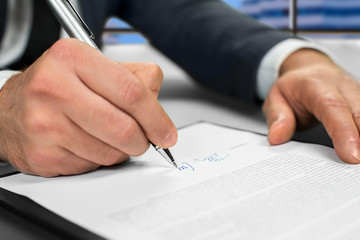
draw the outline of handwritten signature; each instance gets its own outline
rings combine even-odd
[[[224,160],[230,156],[230,153],[228,152],[218,152],[216,153],[212,153],[211,155],[194,159],[189,162],[184,162],[177,168],[181,171],[195,171],[195,169],[194,165],[199,163],[208,162],[212,163],[219,162]]]

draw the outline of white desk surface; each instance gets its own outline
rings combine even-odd
[[[163,85],[159,96],[159,100],[178,128],[198,121],[208,121],[228,126],[234,127],[265,134],[267,133],[267,128],[266,121],[261,111],[260,106],[256,107],[243,103],[238,100],[219,95],[196,84],[185,72],[163,55],[149,45],[120,45],[106,46],[103,50],[104,54],[113,59],[119,61],[147,61],[156,63],[163,69],[164,75]],[[300,133],[297,133],[295,139],[305,141],[330,145],[331,141],[322,126]]]

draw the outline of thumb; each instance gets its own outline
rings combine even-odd
[[[269,129],[268,134],[268,140],[271,145],[276,145],[284,143],[290,140],[294,134],[296,129],[296,119],[294,113],[291,108],[287,101],[281,93],[277,88],[272,88],[263,106],[263,111],[266,117]]]

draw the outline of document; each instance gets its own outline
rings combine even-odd
[[[151,148],[142,156],[131,159],[124,164],[77,176],[45,178],[20,174],[0,179],[1,187],[28,197],[52,211],[77,224],[95,233],[110,239],[170,239],[174,240],[205,239],[293,239],[358,239],[360,235],[360,170],[358,165],[352,165],[341,162],[332,148],[323,146],[292,141],[279,146],[270,146],[265,136],[254,133],[229,128],[205,122],[200,122],[179,130],[179,140],[177,145],[171,150],[179,166],[178,170],[169,164]]]

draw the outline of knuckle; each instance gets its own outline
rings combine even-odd
[[[30,95],[31,96],[36,96],[38,97],[52,94],[53,90],[53,83],[51,83],[51,77],[48,73],[47,71],[43,71],[39,70],[34,72],[31,78],[31,80],[28,84],[26,89],[26,93]]]
[[[22,93],[26,99],[36,99],[40,100],[44,103],[43,99],[60,99],[65,100],[69,94],[64,88],[65,85],[56,79],[55,79],[51,70],[50,72],[47,66],[43,66],[42,69],[38,69],[33,72],[31,77]]]
[[[116,142],[121,146],[125,146],[129,144],[131,142],[138,131],[138,126],[136,122],[130,119],[122,122],[122,123],[117,131],[114,131],[115,137],[114,137]]]
[[[65,61],[69,61],[69,59],[71,59],[76,56],[76,49],[80,48],[79,47],[79,43],[76,40],[69,38],[65,39],[62,39],[53,44],[51,48],[49,49],[48,54],[56,58],[64,59]]]
[[[125,84],[122,85],[120,89],[123,89],[123,100],[126,105],[134,107],[141,99],[145,94],[145,92],[143,86],[135,81],[130,81]]]
[[[31,134],[36,133],[40,131],[43,131],[44,127],[46,127],[46,123],[45,125],[44,122],[35,112],[32,112],[25,115],[23,119],[23,125],[26,130]]]
[[[70,85],[61,80],[68,79],[70,78],[58,72],[54,77],[54,73],[51,69],[48,64],[40,63],[31,73],[31,74],[28,78],[27,82],[22,90],[22,94],[28,103],[35,103],[29,100],[40,100],[43,105],[52,100],[70,101],[69,100],[73,99],[73,93],[71,88],[69,87]]]
[[[53,125],[49,119],[40,112],[38,111],[32,111],[31,113],[25,114],[25,115],[23,119],[23,125],[26,132],[30,135],[34,137],[35,136],[42,135],[40,136],[48,135],[48,133],[52,132],[55,130]]]
[[[312,111],[312,112],[317,113],[318,113],[319,118],[318,119],[323,122],[328,122],[329,120],[328,116],[330,112],[341,114],[345,112],[351,113],[351,109],[345,101],[338,98],[330,94],[326,96],[322,95],[318,97],[320,98],[316,101],[317,103]],[[330,136],[332,135],[329,132]]]
[[[65,175],[63,176],[72,175],[76,175],[92,171],[100,167],[100,165],[92,162],[90,161],[83,161],[80,157],[80,159],[76,156],[72,156],[70,157],[74,160],[70,163],[72,164],[67,164],[67,166],[63,166],[66,164],[64,164],[60,167],[57,168],[60,175]]]
[[[325,96],[319,100],[320,104],[321,107],[322,105],[322,108],[332,108],[338,110],[350,110],[350,109],[346,102],[334,96]]]
[[[113,150],[108,150],[104,153],[102,157],[103,161],[102,164],[105,166],[109,166],[113,165],[118,164],[127,160],[128,158],[128,156],[120,151],[112,149]]]

